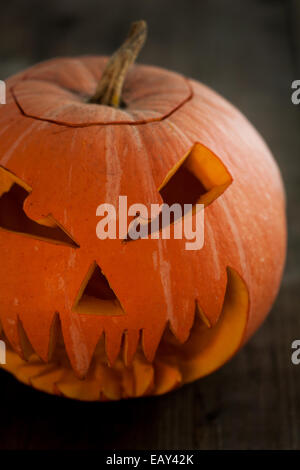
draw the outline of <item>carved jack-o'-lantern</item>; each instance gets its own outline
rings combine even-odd
[[[285,254],[285,227],[284,194],[279,172],[267,147],[248,121],[230,104],[204,85],[172,72],[148,66],[132,66],[127,74],[120,102],[124,71],[132,60],[144,34],[144,23],[135,25],[128,40],[108,64],[106,58],[96,57],[50,60],[8,79],[8,103],[0,108],[0,313],[3,337],[8,344],[6,369],[22,381],[40,390],[86,400],[104,400],[163,393],[211,372],[227,361],[244,343],[264,319],[278,291]],[[185,239],[152,238],[133,240],[107,239],[99,240],[96,235],[96,210],[100,203],[116,204],[120,195],[126,195],[130,204],[138,202],[148,207],[152,204],[205,204],[204,245],[201,250],[185,250]]]

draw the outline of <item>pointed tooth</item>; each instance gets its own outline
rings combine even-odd
[[[139,330],[127,330],[125,334],[124,341],[123,356],[125,365],[127,366],[131,365],[133,359],[138,347],[139,342],[141,338],[141,334]]]
[[[142,345],[144,353],[146,358],[150,363],[153,362],[155,355],[163,334],[166,324],[162,324],[164,325],[158,325],[153,329],[146,329],[142,330]]]
[[[153,386],[154,378],[154,369],[153,365],[148,362],[147,361],[141,352],[140,354],[137,354],[133,362],[133,369],[135,381],[135,396],[138,397],[142,396],[149,392]]]
[[[18,331],[20,343],[22,351],[22,355],[25,360],[27,361],[34,352],[34,350],[29,340],[22,323],[19,317],[18,318]]]
[[[109,364],[111,367],[113,365],[119,355],[121,347],[123,332],[122,330],[118,330],[110,331],[112,330],[108,330],[106,331],[105,332],[105,350]]]
[[[213,327],[212,326],[211,322],[210,322],[208,317],[205,314],[203,310],[200,306],[198,301],[196,301],[196,313],[205,325],[209,328]]]

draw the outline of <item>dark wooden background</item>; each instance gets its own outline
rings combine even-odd
[[[38,61],[55,56],[94,53],[109,54],[118,46],[132,20],[143,18],[148,20],[150,35],[140,61],[170,68],[207,83],[237,105],[258,128],[270,146],[281,168],[286,185],[288,200],[289,248],[286,269],[281,291],[269,319],[244,349],[228,364],[213,375],[163,397],[104,404],[85,404],[44,395],[19,384],[5,372],[0,372],[0,449],[287,449],[300,449],[300,367],[291,364],[291,342],[300,336],[300,108],[291,104],[291,81],[300,77],[300,1],[278,0],[152,0],[147,2],[138,0],[46,0],[10,0],[0,4],[0,78],[5,79],[9,75]]]

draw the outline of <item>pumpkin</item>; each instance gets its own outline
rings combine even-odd
[[[58,58],[41,63],[7,80],[7,104],[0,108],[0,315],[2,336],[7,346],[7,362],[1,366],[23,382],[45,392],[83,400],[108,400],[161,394],[213,372],[231,358],[245,343],[266,317],[277,294],[283,269],[286,247],[285,197],[279,170],[266,144],[245,117],[228,102],[205,85],[176,73],[156,67],[132,64],[145,39],[146,27],[144,21],[134,24],[125,43],[110,60],[104,57]],[[204,246],[199,250],[185,250],[185,239],[100,239],[96,237],[97,208],[102,202],[116,205],[120,195],[127,195],[128,204],[197,203],[204,203]]]

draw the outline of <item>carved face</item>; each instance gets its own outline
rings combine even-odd
[[[150,67],[135,67],[127,79],[124,98],[127,108],[118,110],[84,102],[92,92],[106,60],[99,58],[85,58],[78,60],[54,60],[36,67],[9,81],[10,95],[5,109],[1,107],[0,152],[0,316],[6,337],[16,352],[24,356],[25,342],[29,341],[34,351],[46,362],[51,356],[56,325],[55,318],[60,320],[66,352],[77,375],[85,377],[100,337],[105,333],[105,354],[112,366],[123,350],[125,364],[131,364],[137,350],[142,349],[148,365],[167,356],[164,367],[174,368],[175,342],[188,345],[189,366],[180,371],[181,379],[175,378],[169,388],[209,372],[227,360],[258,325],[266,314],[277,291],[284,257],[285,235],[283,194],[278,171],[266,147],[252,127],[231,105],[207,88],[173,73]],[[150,239],[125,242],[118,239],[99,240],[96,235],[96,209],[102,202],[117,206],[119,195],[126,195],[129,204],[140,203],[148,207],[152,204],[205,204],[205,245],[200,251],[186,251],[184,239]],[[155,360],[157,348],[168,324],[175,338],[165,348],[161,345]],[[202,322],[196,341],[192,341],[190,334],[197,311]]]

